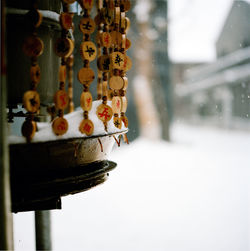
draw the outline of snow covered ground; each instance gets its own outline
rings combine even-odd
[[[53,250],[123,251],[127,250],[140,251],[156,251],[160,250],[177,251],[223,251],[250,251],[250,134],[246,132],[240,132],[180,125],[174,125],[172,132],[173,142],[169,144],[164,142],[156,142],[141,138],[130,144],[115,150],[110,159],[118,163],[117,168],[111,172],[108,181],[102,185],[88,192],[64,198],[62,202],[63,210],[52,211],[53,237]],[[20,213],[14,216],[15,230],[15,244],[16,250],[34,250],[34,225],[32,213]]]

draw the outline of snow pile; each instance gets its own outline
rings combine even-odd
[[[87,136],[79,131],[79,126],[83,118],[83,113],[82,108],[73,112],[65,115],[64,118],[68,121],[69,127],[67,133],[61,136],[57,136],[53,133],[52,128],[52,123],[37,123],[38,130],[31,142],[44,142],[63,139],[87,137]],[[93,102],[91,111],[89,113],[89,119],[93,122],[94,126],[94,131],[92,136],[101,135],[105,135],[107,134],[120,132],[126,130],[126,129],[122,123],[122,129],[118,129],[113,123],[113,118],[109,121],[107,126],[108,132],[105,131],[103,123],[98,118],[96,114],[96,108],[103,102],[98,100]],[[9,135],[9,144],[18,144],[26,142],[25,138],[21,136]],[[108,101],[108,105],[112,106],[111,105],[111,101]]]

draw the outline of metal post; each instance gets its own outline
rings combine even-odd
[[[11,196],[10,187],[9,154],[7,140],[7,136],[6,103],[6,68],[4,52],[5,52],[4,46],[5,42],[5,18],[4,11],[5,1],[1,1],[1,75],[0,98],[0,250],[13,250],[13,222],[11,210]]]
[[[36,242],[36,250],[50,250],[52,249],[51,240],[51,228],[50,215],[50,211],[35,211],[35,222]]]

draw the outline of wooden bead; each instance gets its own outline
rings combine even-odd
[[[79,2],[82,8],[90,10],[91,9],[92,9],[94,1],[95,0],[80,0]]]
[[[112,31],[110,34],[112,39],[112,44],[115,45],[120,45],[122,41],[122,34],[120,32],[116,31]]]
[[[80,46],[80,53],[83,59],[90,60],[88,61],[93,61],[95,59],[97,52],[97,51],[96,47],[94,43],[90,41],[84,41],[86,42],[82,42]]]
[[[22,135],[28,139],[29,142],[34,136],[36,131],[37,126],[36,128],[36,123],[34,121],[30,120],[25,120],[23,124],[21,129]]]
[[[111,61],[109,56],[107,55],[102,55],[104,56],[100,56],[98,59],[97,64],[99,70],[105,72],[109,72],[111,69]]]
[[[62,117],[59,117],[57,118],[53,121],[52,126],[53,132],[57,135],[62,135],[66,133],[68,129],[68,124],[67,120]]]
[[[120,117],[114,117],[113,120],[114,125],[118,128],[121,129],[122,125],[122,122]]]
[[[127,98],[128,97],[125,96],[121,97],[121,111],[119,111],[125,113],[127,109],[128,103]]]
[[[61,38],[57,39],[55,46],[55,54],[56,52],[57,56],[62,57],[67,57],[71,55],[73,51],[74,47],[74,45],[73,41],[68,38]]]
[[[125,28],[126,32],[129,30],[130,26],[130,20],[127,16],[125,19]]]
[[[81,96],[80,101],[81,106],[84,111],[90,111],[92,107],[92,96],[90,92],[82,92]]]
[[[114,22],[117,24],[119,24],[120,20],[120,7],[115,7],[115,15]]]
[[[132,65],[132,61],[131,61],[130,57],[126,56],[124,57],[124,61],[123,70],[125,71],[129,71],[131,69]]]
[[[74,57],[72,53],[67,59],[66,62],[68,67],[73,67],[74,61]]]
[[[60,14],[60,23],[63,28],[67,30],[72,29],[73,27],[73,14],[71,13],[64,13],[66,12]]]
[[[128,78],[127,77],[123,77],[124,83],[124,85],[122,89],[125,90],[127,89],[128,85]]]
[[[40,56],[43,52],[44,46],[43,42],[39,37],[35,36],[30,36],[26,38],[23,45],[23,50],[25,54],[29,57],[36,57]]]
[[[109,32],[103,32],[101,36],[101,43],[103,47],[105,47],[110,48],[112,44],[112,40],[111,36]]]
[[[128,128],[128,119],[125,115],[121,117],[121,119],[125,127]]]
[[[31,25],[35,27],[36,28],[37,28],[41,25],[42,21],[43,18],[41,13],[36,9],[34,9],[30,10],[27,14],[27,15],[30,20]]]
[[[66,80],[66,65],[60,65],[59,70],[59,82],[65,82]]]
[[[58,90],[55,94],[54,98],[55,106],[58,109],[63,110],[67,108],[68,104],[68,95],[66,91],[64,90]]]
[[[110,10],[114,10],[115,6],[114,0],[109,0],[108,3],[108,7]]]
[[[35,66],[31,66],[30,71],[30,77],[32,82],[35,83],[39,83],[41,78],[41,74],[39,65],[33,65]]]
[[[125,50],[128,50],[131,46],[131,42],[127,37],[126,39],[125,46]]]
[[[39,95],[37,91],[35,91],[29,90],[31,91],[27,91],[24,93],[23,100],[24,108],[29,112],[34,113],[38,111],[40,107],[40,99]]]
[[[83,17],[80,21],[79,27],[81,32],[85,34],[90,34],[94,32],[95,28],[95,22],[89,17]]]
[[[110,78],[109,85],[112,90],[119,90],[123,88],[124,86],[124,81],[122,77],[118,76],[113,76]]]
[[[94,79],[95,78],[94,71],[90,68],[81,68],[78,73],[78,78],[79,82],[86,85],[90,85]]]
[[[118,96],[114,96],[112,99],[112,107],[113,113],[120,113],[121,109],[121,98]]]
[[[98,106],[96,112],[97,115],[100,120],[104,122],[109,122],[107,121],[111,120],[113,113],[111,107],[107,106],[109,105],[102,104]]]
[[[122,0],[122,4],[124,5],[124,11],[126,12],[131,8],[131,4],[130,0]]]
[[[111,9],[107,8],[103,8],[101,12],[102,12],[102,15],[104,23],[108,25],[111,25],[114,19],[113,15],[113,11]]]
[[[92,121],[88,119],[84,119],[84,121],[83,119],[79,127],[79,131],[83,134],[86,134],[88,136],[92,135],[94,130],[94,125]]]
[[[113,69],[117,69],[121,70],[124,69],[124,55],[120,52],[114,52],[111,54],[111,58],[112,64]]]

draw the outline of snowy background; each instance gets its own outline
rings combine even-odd
[[[176,251],[250,251],[250,245],[250,136],[248,132],[189,126],[181,122],[176,122],[172,127],[171,131],[172,143],[153,141],[143,138],[139,138],[130,144],[115,149],[109,159],[118,163],[117,168],[111,172],[108,181],[102,185],[85,193],[63,198],[62,204],[63,210],[52,211],[52,234],[53,250],[123,251],[127,250],[144,251],[157,251],[161,250]],[[226,15],[232,4],[232,0],[170,0],[169,5],[170,16],[169,33],[169,50],[170,58],[174,61],[210,61],[215,59],[215,52],[214,43],[222,27]],[[34,213],[19,213],[14,216],[14,222],[15,250],[35,250]]]

